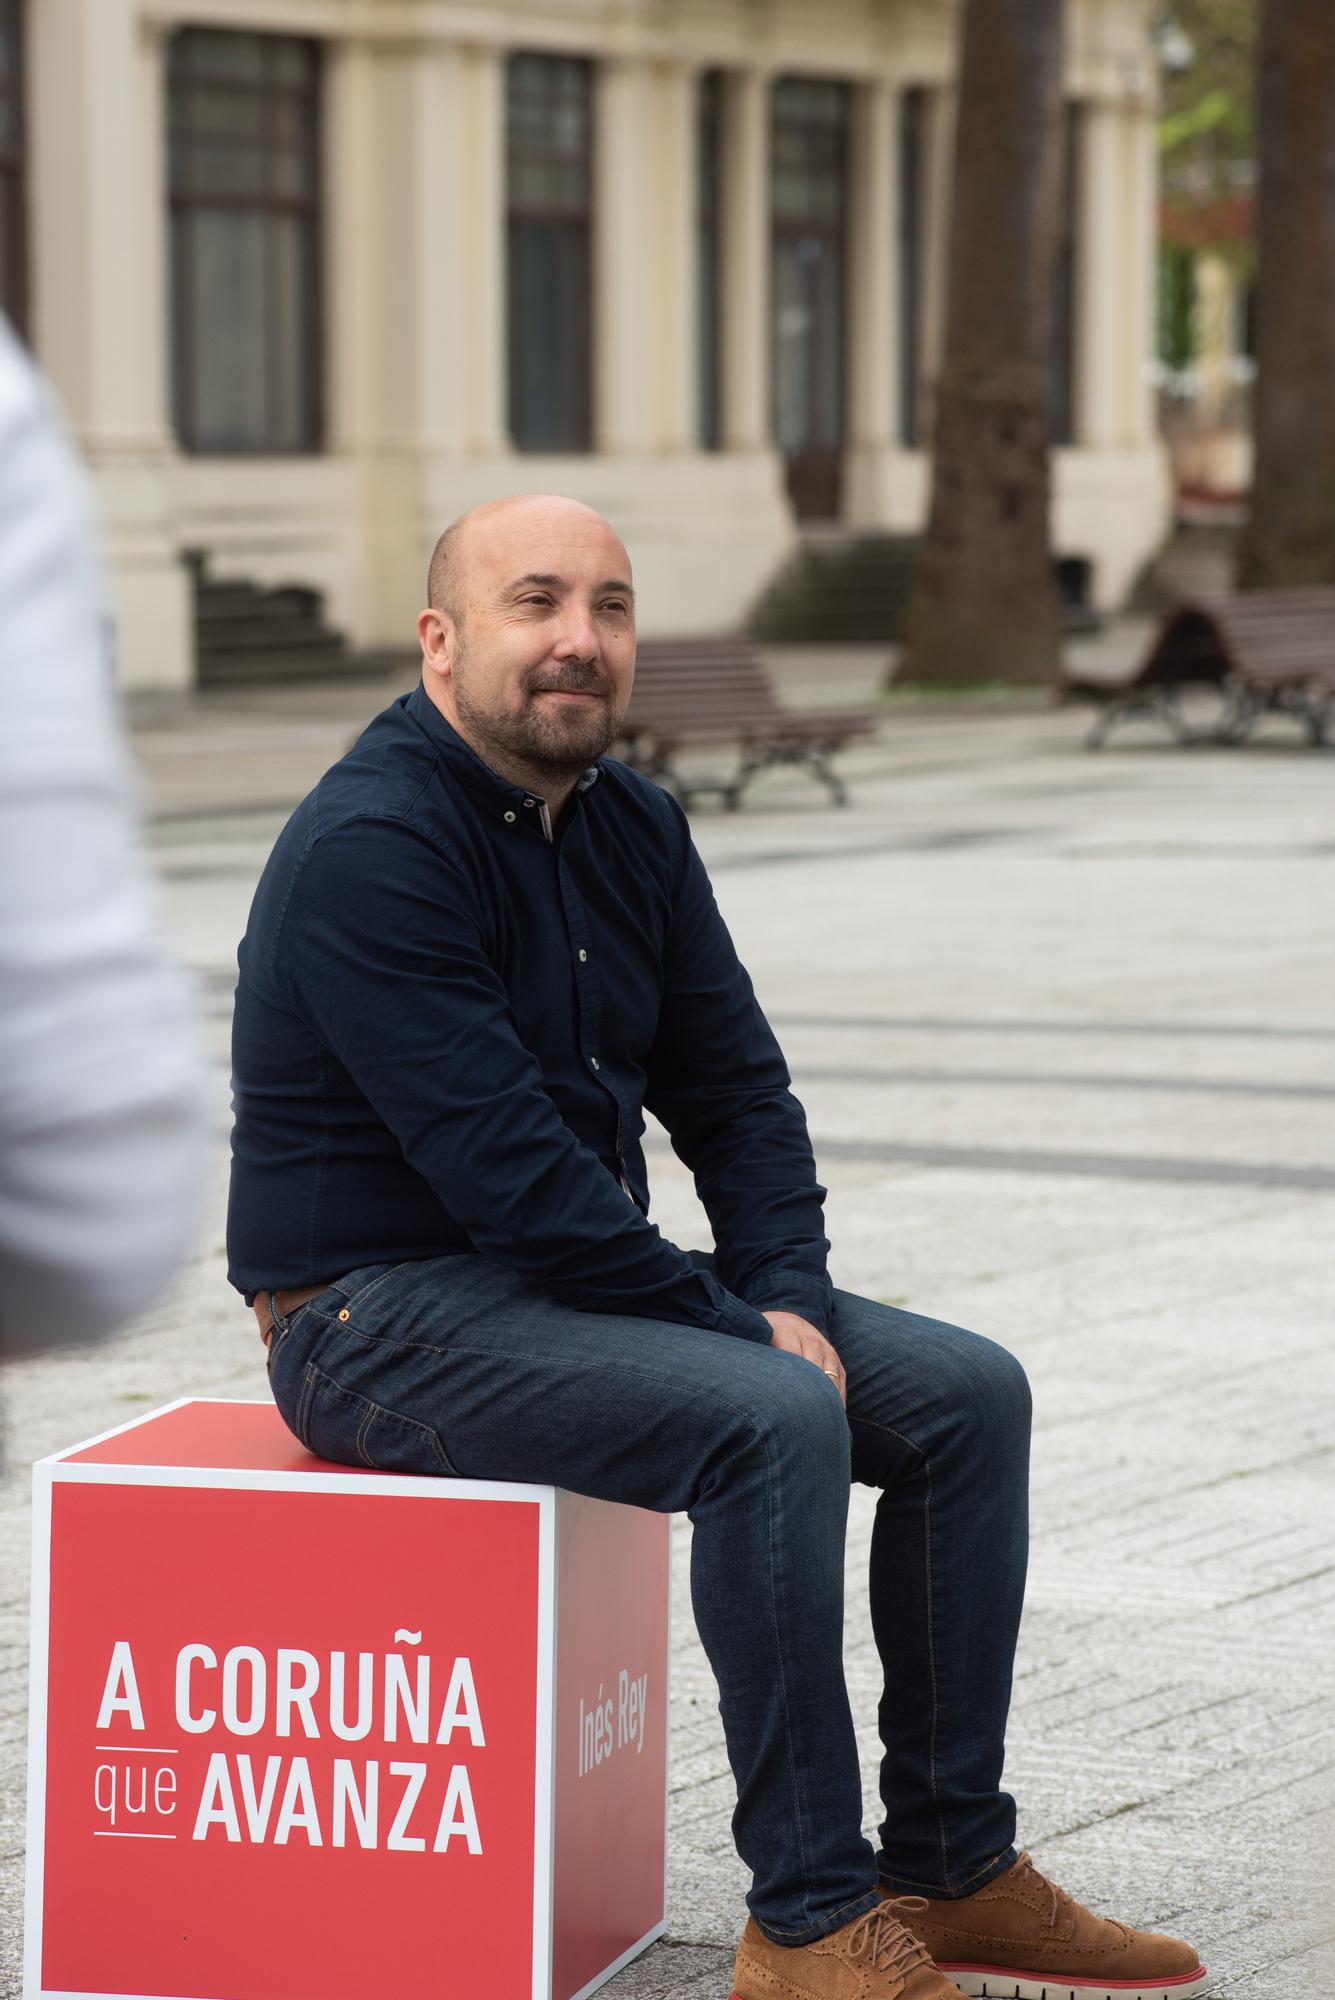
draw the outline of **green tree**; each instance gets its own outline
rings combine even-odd
[[[931,508],[906,617],[902,678],[916,682],[1050,680],[1059,666],[1058,620],[1049,542],[1050,488],[1049,390],[1054,269],[1061,160],[1064,0],[964,0],[944,351],[934,402]]]
[[[1258,206],[1257,375],[1254,428],[1256,454],[1249,522],[1240,552],[1239,579],[1243,588],[1335,583],[1335,7],[1330,0],[1263,0],[1259,97],[1260,176]]]
[[[1159,136],[1164,194],[1170,202],[1187,201],[1199,204],[1225,198],[1252,185],[1256,155],[1255,96],[1259,0],[1176,0],[1161,13],[1156,30],[1162,62],[1162,109]]]
[[[1176,375],[1190,368],[1197,356],[1196,260],[1203,249],[1231,264],[1239,284],[1250,286],[1255,268],[1252,196],[1256,175],[1256,71],[1260,0],[1176,0],[1159,15],[1155,32],[1162,63],[1162,113],[1159,126],[1162,231],[1160,249],[1157,346],[1160,361]]]

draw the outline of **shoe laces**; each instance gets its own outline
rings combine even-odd
[[[1025,1880],[1031,1878],[1049,1893],[1051,1900],[1047,1922],[1051,1928],[1056,1928],[1062,1913],[1073,1905],[1073,1898],[1056,1884],[1037,1869],[1027,1851],[1022,1851],[1017,1859],[1026,1871]]]
[[[901,1914],[917,1914],[927,1910],[927,1900],[921,1897],[899,1897],[884,1900],[858,1920],[849,1934],[848,1953],[850,1958],[864,1960],[876,1971],[898,1975],[899,1985],[894,1991],[900,1991],[907,1976],[915,1967],[932,1962],[926,1948],[904,1925]]]

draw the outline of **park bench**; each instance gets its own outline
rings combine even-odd
[[[1137,717],[1163,722],[1180,742],[1242,743],[1265,713],[1283,713],[1303,723],[1314,746],[1326,744],[1335,715],[1335,588],[1313,588],[1263,592],[1179,605],[1165,618],[1145,659],[1131,680],[1116,687],[1072,678],[1064,684],[1067,697],[1097,700],[1103,707],[1087,739],[1087,748],[1100,748],[1116,724]],[[1181,706],[1185,692],[1205,688],[1219,695],[1219,712],[1213,728],[1194,727]]]
[[[759,771],[778,764],[800,765],[826,784],[836,804],[847,804],[847,790],[829,761],[852,740],[874,733],[877,719],[869,712],[850,710],[793,711],[781,705],[771,677],[751,642],[740,635],[641,640],[638,650],[634,692],[621,732],[625,762],[672,789],[688,810],[692,799],[703,792],[718,792],[728,810],[737,810],[746,786]],[[739,765],[725,778],[683,780],[676,765],[682,749],[732,747],[740,751]]]

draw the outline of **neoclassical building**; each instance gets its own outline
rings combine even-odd
[[[954,96],[955,0],[154,0],[0,0],[0,297],[58,388],[99,490],[127,684],[186,686],[193,675],[188,554],[204,554],[213,574],[313,586],[357,645],[390,645],[410,631],[429,545],[443,522],[479,498],[533,486],[575,493],[606,511],[636,558],[643,630],[708,629],[735,622],[801,535],[915,527],[924,513],[932,382],[941,336]],[[1151,0],[1069,0],[1065,191],[1053,381],[1058,545],[1092,558],[1097,600],[1112,605],[1162,531],[1167,487],[1149,390],[1156,185]]]

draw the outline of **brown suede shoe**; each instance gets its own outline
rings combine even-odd
[[[927,1908],[923,1898],[885,1898],[879,1906],[812,1944],[784,1948],[770,1943],[751,1919],[747,1924],[738,1951],[730,2000],[960,2000],[960,1990],[932,1964],[931,1957],[900,1920],[902,1915]]]
[[[967,1996],[1002,1996],[1002,2000],[1189,2000],[1205,1991],[1209,1976],[1191,1947],[1167,1936],[1135,1930],[1117,1921],[1095,1916],[1036,1869],[1023,1852],[1014,1865],[971,1895],[957,1900],[887,1897],[892,1906],[903,1908],[907,1925]]]

